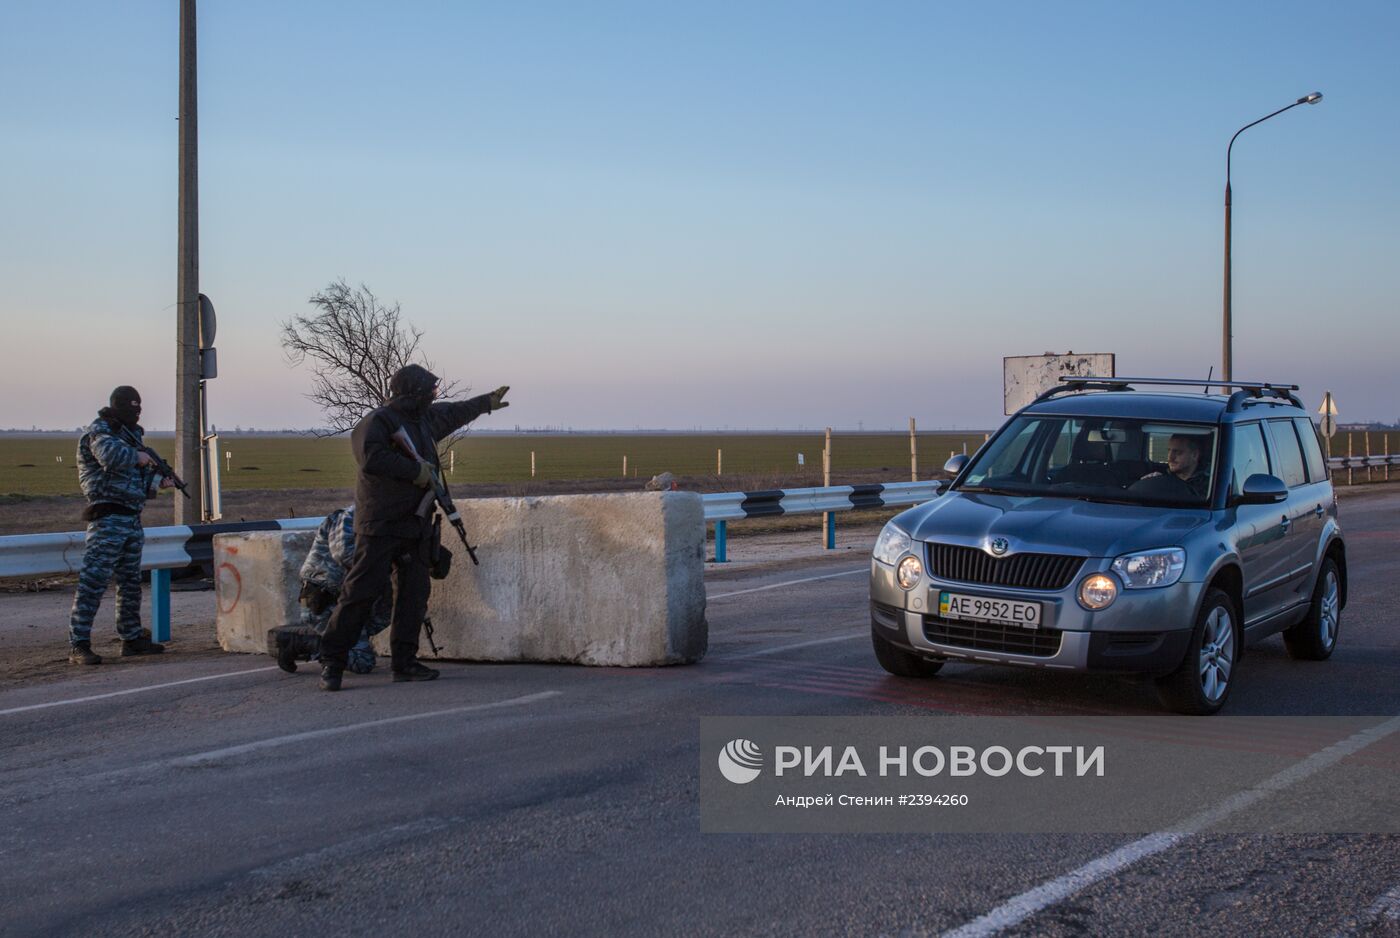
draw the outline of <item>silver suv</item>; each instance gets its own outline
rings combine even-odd
[[[1132,385],[1188,385],[1187,380],[1070,378],[1013,416],[973,457],[955,456],[946,467],[955,477],[937,498],[898,514],[880,533],[871,562],[872,639],[877,660],[890,674],[929,678],[948,660],[1083,671],[1134,672],[1152,676],[1164,705],[1180,713],[1210,714],[1227,700],[1245,645],[1280,631],[1293,658],[1325,660],[1334,650],[1347,593],[1346,555],[1333,489],[1315,428],[1290,386],[1238,383],[1232,395],[1138,392]]]

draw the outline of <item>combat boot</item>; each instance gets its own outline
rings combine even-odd
[[[80,641],[72,645],[68,661],[73,664],[86,665],[98,665],[102,663],[102,658],[91,650],[90,641]]]
[[[145,633],[134,639],[122,640],[121,657],[161,654],[165,650],[164,645],[152,641]]]
[[[434,680],[439,677],[439,671],[428,667],[415,660],[402,667],[393,667],[392,676],[392,682],[413,682]]]
[[[330,663],[322,663],[319,688],[324,691],[340,691],[343,673],[343,667]]]
[[[315,630],[305,626],[284,626],[267,631],[267,647],[269,655],[276,657],[279,668],[289,673],[296,673],[298,660],[309,660],[318,653],[320,639]]]

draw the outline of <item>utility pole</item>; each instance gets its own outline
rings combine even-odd
[[[200,394],[198,238],[196,0],[181,0],[180,12],[178,171],[177,301],[175,443],[174,469],[182,478],[193,481],[201,478],[200,455]],[[177,525],[195,522],[198,507],[183,499],[174,499],[174,521]]]

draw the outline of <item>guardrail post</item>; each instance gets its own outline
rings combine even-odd
[[[723,520],[719,520],[715,522],[715,563],[721,563],[727,562],[727,522]]]
[[[151,570],[152,603],[152,640],[158,642],[170,642],[171,622],[170,595],[171,571],[167,568],[159,568]]]
[[[825,549],[830,550],[835,550],[835,532],[836,524],[834,511],[825,513]]]

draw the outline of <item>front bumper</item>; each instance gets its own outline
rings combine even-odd
[[[1091,611],[1080,606],[1075,595],[1082,577],[1107,569],[1108,561],[1090,559],[1065,589],[1057,591],[1022,590],[924,578],[913,590],[905,591],[895,583],[893,568],[872,559],[871,588],[872,628],[877,635],[905,649],[928,657],[1064,670],[1164,674],[1176,669],[1184,656],[1192,630],[1203,584],[1183,582],[1153,590],[1124,590],[1107,610]],[[993,598],[1040,602],[1043,619],[1038,630],[948,621],[938,617],[938,593],[944,590]]]

